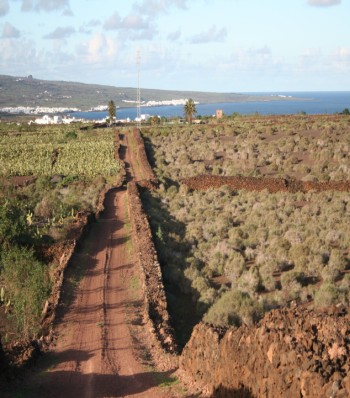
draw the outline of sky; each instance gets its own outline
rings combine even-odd
[[[221,92],[345,91],[350,89],[350,0],[127,0],[0,0],[0,74],[19,76],[33,75],[36,79],[74,81],[125,87],[136,87],[138,73],[137,54],[140,54],[140,88]]]

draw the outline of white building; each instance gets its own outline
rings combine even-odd
[[[150,120],[151,115],[147,114],[142,114],[141,113],[140,118],[137,118],[136,116],[135,120],[136,122],[140,122],[144,121],[144,122],[148,120],[149,118]]]
[[[39,118],[35,119],[34,123],[37,124],[43,125],[54,124],[69,124],[76,121],[78,120],[73,117],[74,118],[67,118],[69,117],[62,118],[62,116],[60,116],[56,115],[52,117],[48,115],[45,115],[41,118]]]

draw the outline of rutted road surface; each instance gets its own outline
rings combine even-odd
[[[50,369],[35,375],[25,397],[62,398],[133,397],[171,397],[170,391],[157,387],[161,374],[147,370],[135,357],[135,349],[130,331],[130,310],[140,296],[138,289],[133,286],[138,270],[133,263],[126,188],[117,188],[108,192],[105,201],[105,209],[99,221],[93,224],[86,238],[75,256],[67,274],[67,279],[74,277],[68,274],[80,269],[81,279],[76,288],[70,305],[66,306],[58,316],[58,321],[55,329],[57,336],[56,345],[49,355]],[[132,154],[128,151],[126,136],[122,142],[124,150],[122,156],[126,164],[128,180],[134,178]],[[66,298],[72,295],[72,282],[62,294]]]

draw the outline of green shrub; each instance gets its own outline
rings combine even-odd
[[[221,326],[226,326],[230,325],[239,326],[242,324],[250,325],[257,321],[262,316],[264,311],[262,305],[256,301],[252,299],[249,295],[238,290],[231,289],[223,294],[214,304],[205,315],[203,319],[206,322]]]
[[[337,287],[333,282],[327,281],[323,283],[322,283],[321,287],[315,292],[314,301],[315,306],[318,307],[326,307],[338,303],[339,291]]]
[[[28,243],[31,239],[31,235],[29,226],[27,225],[25,208],[18,202],[11,201],[7,201],[3,203],[0,202],[0,243],[5,243],[3,242],[12,243],[23,244]]]
[[[70,139],[77,139],[78,137],[77,133],[74,131],[70,131],[65,134],[65,138]]]
[[[0,261],[1,267],[1,273],[7,294],[11,301],[11,310],[17,324],[18,330],[23,337],[34,337],[38,327],[40,318],[44,303],[48,296],[50,291],[50,282],[47,268],[35,258],[33,250],[21,247],[14,246],[2,252]]]

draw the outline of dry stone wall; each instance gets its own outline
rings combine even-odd
[[[211,188],[218,188],[224,185],[228,186],[233,190],[245,189],[251,191],[261,191],[265,189],[272,193],[279,192],[289,192],[293,193],[298,191],[305,192],[313,190],[318,192],[332,190],[348,192],[350,191],[350,182],[348,181],[311,182],[306,182],[293,179],[272,178],[256,177],[245,177],[237,176],[233,177],[208,175],[201,175],[193,177],[181,179],[180,181],[191,189],[196,190],[205,190]]]
[[[135,127],[132,131],[132,139],[135,146],[136,146],[135,151],[136,158],[142,170],[143,175],[145,180],[149,180],[151,182],[156,182],[157,180],[152,168],[149,163],[148,160],[144,144],[144,141],[140,133],[140,130],[136,128]]]
[[[170,320],[167,308],[167,304],[160,266],[154,245],[150,228],[147,217],[143,210],[141,201],[139,195],[137,184],[133,182],[129,182],[127,187],[128,191],[129,209],[132,224],[134,248],[137,256],[137,260],[143,272],[143,279],[145,311],[145,320],[149,324],[151,333],[153,337],[154,348],[161,356],[164,352],[172,355],[177,353],[177,346],[175,340],[173,329],[170,324]],[[176,361],[175,356],[167,358],[173,365]]]

